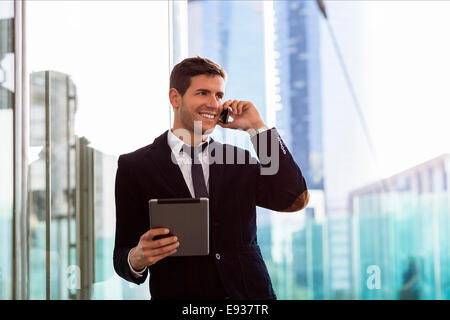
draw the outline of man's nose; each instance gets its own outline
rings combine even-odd
[[[220,109],[221,107],[221,99],[220,99],[216,97],[212,97],[210,100],[210,106],[216,108],[216,109]]]

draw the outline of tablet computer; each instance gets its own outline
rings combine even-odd
[[[180,244],[176,253],[170,256],[201,256],[209,254],[209,198],[175,198],[173,199],[153,199],[149,200],[150,228],[167,228],[171,231],[168,236],[177,236],[178,240]]]

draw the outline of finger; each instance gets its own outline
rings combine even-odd
[[[239,101],[238,106],[237,104],[238,114],[240,115],[242,114],[244,107],[245,106],[247,102],[245,101]]]
[[[177,252],[177,249],[175,249],[171,251],[153,258],[153,264],[154,264],[164,258],[173,254]]]
[[[232,113],[233,115],[237,115],[238,114],[237,112],[237,108],[239,101],[237,100],[233,100],[232,105],[231,103]]]
[[[228,100],[224,102],[223,105],[223,110],[224,110],[230,106],[233,101],[234,100]]]
[[[153,249],[149,255],[151,257],[153,257],[161,255],[173,250],[179,247],[180,243],[178,242],[176,242],[176,243],[162,247],[155,249]]]
[[[222,112],[231,106],[231,105],[233,101],[234,100],[227,100],[227,101],[223,103],[221,112]],[[231,113],[232,111],[230,108],[229,112]]]
[[[236,129],[234,128],[236,128],[236,124],[233,118],[231,117],[229,117],[228,120],[229,121],[225,124],[219,121],[216,123],[220,126],[224,128]]]
[[[178,239],[175,235],[174,237],[170,237],[157,240],[153,241],[151,241],[149,248],[153,249],[162,247],[175,243]]]
[[[223,128],[231,128],[231,122],[229,122],[226,124],[225,124],[221,122],[217,122],[217,126],[218,125]]]
[[[169,233],[170,231],[169,229],[165,228],[153,228],[155,229],[151,229],[145,233],[142,237],[143,238],[146,240],[151,240],[156,236],[161,235],[165,235]]]
[[[228,120],[228,122],[226,124],[221,122],[216,123],[220,126],[224,128],[232,128],[233,126],[233,121]]]

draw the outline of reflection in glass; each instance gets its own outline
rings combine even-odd
[[[94,231],[95,241],[95,283],[93,283],[93,288],[91,299],[149,299],[148,283],[138,286],[127,282],[122,279],[115,273],[113,265],[113,252],[115,236],[115,200],[114,195],[115,179],[115,175],[117,168],[117,156],[103,153],[97,150],[93,150],[94,158],[94,190],[94,219],[95,227]]]
[[[29,163],[28,178],[28,206],[29,228],[29,297],[32,299],[45,299],[45,285],[46,275],[45,270],[46,266],[45,219],[47,210],[46,197],[46,152],[45,148],[46,140],[45,123],[46,119],[45,96],[45,74],[41,73],[31,78],[30,130],[30,157],[33,161]]]
[[[430,179],[429,172],[432,168],[438,173],[437,177],[447,176],[446,165],[450,159],[450,155],[443,155],[386,179],[383,186],[378,182],[357,190],[352,194],[354,231],[351,239],[356,245],[355,253],[357,257],[354,266],[355,273],[363,280],[368,278],[367,270],[371,266],[379,266],[381,286],[375,291],[364,281],[356,281],[359,285],[357,289],[359,299],[405,299],[409,300],[426,299],[450,299],[449,272],[450,259],[449,250],[450,215],[448,190],[444,179]],[[423,176],[426,187],[420,186],[418,182],[419,176]]]
[[[142,286],[138,289],[132,288],[116,276],[113,268],[114,224],[115,220],[114,193],[115,173],[117,166],[117,157],[104,154],[90,147],[87,139],[83,137],[79,138],[74,134],[74,120],[77,107],[76,88],[68,75],[52,71],[32,73],[31,80],[31,112],[30,135],[31,148],[35,153],[29,169],[29,192],[30,258],[30,299],[37,299],[113,299],[145,297],[148,293],[148,287]]]
[[[70,254],[70,221],[75,220],[74,207],[75,162],[74,155],[74,118],[76,109],[75,90],[73,83],[67,75],[61,73],[50,71],[33,73],[31,77],[30,132],[30,148],[32,152],[29,170],[29,217],[30,239],[30,299],[67,299],[69,294],[67,286],[67,271],[72,260]]]

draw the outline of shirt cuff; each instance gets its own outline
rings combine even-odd
[[[132,266],[131,267],[130,258],[131,249],[128,254],[128,258],[127,259],[129,267],[133,275],[138,278],[143,276],[144,273],[147,269],[147,265],[143,270],[139,271],[134,270]]]
[[[265,132],[263,131],[270,130],[268,129],[270,128],[265,125],[263,125],[263,126],[259,128],[255,131],[254,130],[249,132],[249,133],[251,137],[255,136],[260,133]]]

